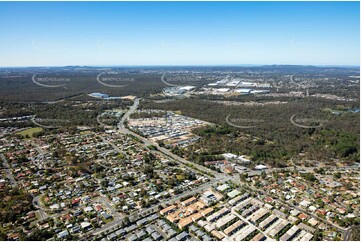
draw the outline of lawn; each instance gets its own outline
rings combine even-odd
[[[34,134],[43,131],[43,129],[39,127],[34,127],[36,128],[32,128],[21,131],[17,133],[16,134],[20,135],[25,138],[28,134],[28,137],[33,137]]]

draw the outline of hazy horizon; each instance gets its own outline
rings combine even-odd
[[[333,64],[328,65],[324,65],[320,64],[321,65],[301,64],[215,64],[209,65],[205,64],[191,65],[183,64],[185,65],[165,65],[167,64],[161,65],[118,65],[114,64],[116,65],[57,65],[49,66],[51,65],[45,66],[47,65],[41,66],[0,66],[0,68],[51,68],[74,67],[251,67],[274,66],[292,66],[315,67],[329,67],[352,68],[360,68],[360,65],[331,65]]]

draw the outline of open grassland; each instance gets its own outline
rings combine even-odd
[[[16,134],[20,135],[25,138],[26,137],[33,137],[34,134],[38,133],[43,131],[43,129],[39,127],[34,127],[36,128],[32,128],[21,131],[17,133]]]

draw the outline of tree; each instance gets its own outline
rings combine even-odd
[[[153,166],[147,164],[147,165],[144,166],[143,173],[147,175],[148,178],[153,178],[154,175]]]
[[[318,229],[317,229],[314,234],[313,240],[316,241],[322,241],[323,240],[323,236],[322,231],[321,231]]]
[[[248,174],[246,173],[241,173],[240,176],[240,180],[244,182],[245,182],[248,177]]]
[[[337,173],[333,173],[335,174],[333,175],[335,179],[337,179],[341,178],[341,173],[339,172],[335,172]]]
[[[100,184],[103,188],[107,187],[108,183],[106,180],[102,180]]]
[[[325,169],[321,167],[322,168],[317,169],[316,167],[315,171],[316,173],[324,175],[325,173]]]
[[[130,222],[129,218],[127,215],[125,218],[124,216],[123,223],[126,227]]]
[[[266,177],[266,172],[264,171],[262,171],[261,176],[264,180]]]
[[[312,182],[316,181],[317,180],[315,176],[313,175],[315,174],[309,173],[303,173],[302,176],[305,180]]]
[[[140,191],[139,195],[142,197],[143,197],[148,193],[142,188]]]
[[[78,162],[78,157],[74,156],[71,158],[71,163],[74,167]]]

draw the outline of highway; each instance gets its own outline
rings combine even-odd
[[[242,185],[257,193],[272,197],[273,199],[278,201],[302,212],[329,225],[342,233],[344,239],[349,239],[350,237],[351,228],[342,228],[330,222],[325,219],[319,217],[299,207],[282,200],[272,194],[269,194],[267,191],[261,190],[242,182],[234,176],[232,177],[223,173],[219,173],[215,171],[189,161],[172,153],[172,152],[165,148],[160,146],[156,143],[151,142],[143,137],[125,128],[124,123],[129,117],[137,108],[139,104],[140,99],[136,99],[133,105],[129,110],[123,117],[121,121],[119,122],[118,127],[120,131],[126,134],[131,134],[143,141],[145,145],[153,145],[157,147],[158,151],[171,158],[181,163],[191,165],[195,167],[200,170],[213,174],[216,178],[211,182],[213,183],[220,180],[224,180],[224,181],[232,179],[236,184]],[[207,184],[203,184],[194,190],[181,195],[184,196],[187,194],[193,194],[201,191],[207,188]],[[175,201],[180,198],[177,196],[167,201],[167,203],[171,203]],[[280,169],[269,169],[269,171],[276,171]],[[210,185],[208,183],[208,188]]]
[[[125,113],[121,120],[118,124],[119,131],[125,134],[129,134],[133,135],[141,140],[145,144],[143,146],[154,145],[158,148],[158,152],[163,153],[164,155],[172,158],[178,162],[196,167],[202,171],[210,172],[210,173],[215,175],[216,179],[211,179],[211,181],[205,183],[199,186],[194,189],[187,191],[173,197],[172,198],[162,202],[161,205],[171,204],[177,201],[182,197],[183,197],[195,194],[207,189],[218,182],[221,179],[227,180],[232,179],[223,174],[220,174],[214,171],[199,165],[195,164],[184,159],[172,153],[168,150],[162,147],[159,147],[158,144],[149,141],[143,137],[127,129],[124,124],[129,118],[131,114],[137,110],[139,103],[140,99],[138,97],[130,108],[127,113]],[[100,228],[90,232],[93,235],[98,235],[104,232],[108,232],[117,227],[123,221],[124,217],[122,217],[117,213],[115,213],[114,220]],[[157,211],[160,204],[156,204],[148,208],[133,212],[128,217],[133,219],[134,221],[146,216]],[[111,142],[109,142],[115,150],[120,149],[113,146]],[[110,205],[109,211],[114,209]]]
[[[134,101],[133,105],[130,108],[123,116],[118,124],[118,128],[123,131],[124,131],[124,122],[129,119],[129,116],[136,111],[139,105],[140,100],[141,100],[140,98],[136,98]]]
[[[136,137],[141,140],[144,144],[146,146],[153,145],[157,147],[158,151],[169,157],[170,157],[175,160],[186,165],[190,165],[197,168],[198,169],[212,174],[217,178],[226,178],[227,176],[222,173],[219,173],[215,171],[205,167],[189,161],[172,153],[172,152],[165,148],[158,145],[158,143],[152,142],[145,138],[126,128],[124,124],[129,118],[130,115],[137,110],[139,103],[140,99],[139,98],[135,99],[134,103],[130,108],[127,113],[124,114],[121,120],[118,124],[118,130],[125,134],[130,134]]]
[[[165,84],[172,87],[179,87],[179,85],[172,84],[165,81],[164,78],[166,74],[163,74],[161,78],[161,81]]]

